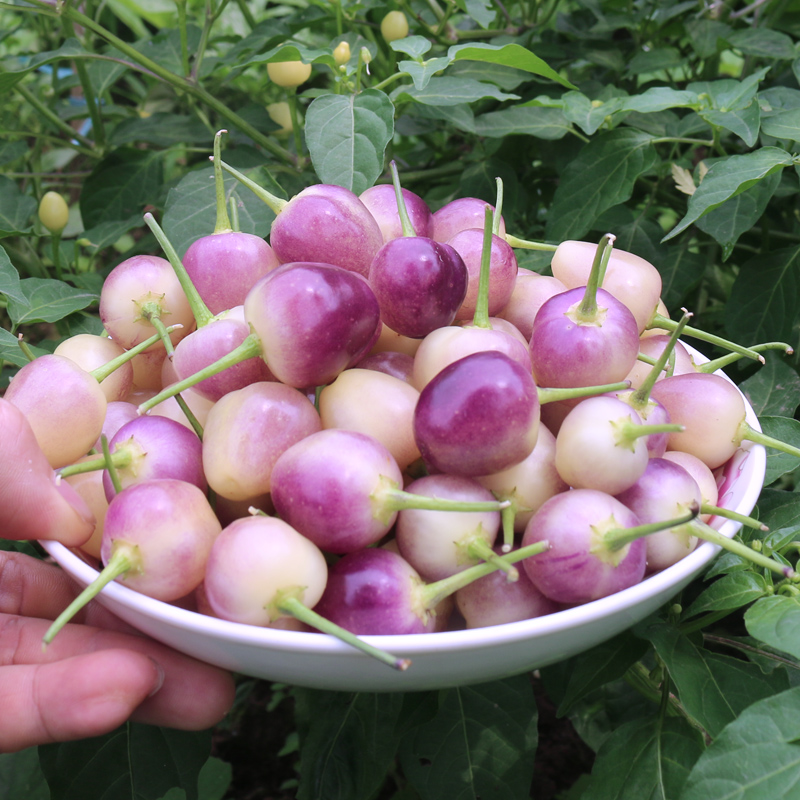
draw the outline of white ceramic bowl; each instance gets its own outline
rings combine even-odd
[[[666,603],[695,578],[717,554],[719,547],[704,542],[692,553],[673,566],[622,592],[590,603],[539,618],[485,628],[400,636],[364,636],[366,641],[413,662],[406,672],[397,672],[328,635],[261,628],[223,621],[160,602],[135,592],[116,582],[107,586],[98,597],[101,603],[135,628],[176,649],[204,661],[253,677],[319,689],[374,692],[427,690],[489,681],[553,664],[595,646],[634,625]],[[720,493],[719,505],[749,516],[761,492],[766,468],[765,448],[747,443],[725,466],[719,481]],[[41,542],[47,551],[79,584],[86,585],[96,578],[97,571],[64,546],[51,542]],[[718,518],[711,523],[730,538],[740,527],[738,523]],[[759,430],[753,407],[746,403],[748,424]]]

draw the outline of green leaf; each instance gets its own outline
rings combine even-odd
[[[559,717],[569,714],[575,704],[596,689],[622,677],[633,664],[643,657],[648,648],[645,642],[629,632],[625,632],[610,640],[587,651],[547,669],[558,672],[562,688],[558,697],[553,697],[551,692],[551,699],[558,703],[557,713]]]
[[[133,723],[129,723],[105,736],[39,747],[40,762],[51,792],[51,800],[159,800],[168,791],[176,787],[184,790],[187,800],[198,800],[198,776],[209,755],[211,744],[210,732],[187,732]]]
[[[792,331],[799,312],[796,300],[800,291],[800,247],[792,247],[761,254],[749,260],[742,265],[733,285],[725,311],[725,329],[732,339],[750,344],[762,341],[785,341],[792,336]]]
[[[30,361],[20,348],[18,337],[3,328],[0,328],[0,359],[16,366],[21,367]],[[43,355],[46,351],[40,349],[29,345],[35,356]]]
[[[84,183],[81,194],[80,209],[84,225],[91,227],[104,222],[126,219],[135,213],[139,213],[158,196],[163,180],[163,155],[156,151],[145,151],[126,147],[115,150],[97,165]]]
[[[0,176],[0,238],[27,233],[32,230],[32,216],[36,211],[38,207],[37,201],[33,197],[21,193],[16,182],[5,176]]]
[[[211,146],[213,138],[205,125],[195,118],[184,115],[165,113],[155,113],[146,118],[133,118],[123,121],[114,130],[110,140],[116,146],[131,143],[147,142],[161,147],[168,147],[179,143]]]
[[[369,89],[356,95],[323,95],[313,100],[307,110],[305,128],[306,141],[316,173],[323,183],[339,185],[359,194],[372,186],[383,171],[385,150],[394,133],[394,106],[386,94],[377,90]]]
[[[726,36],[728,43],[746,55],[764,58],[790,60],[795,57],[795,50],[792,38],[786,34],[776,30],[772,30],[764,27],[752,28],[746,27],[735,31]]]
[[[448,55],[453,61],[466,60],[481,61],[508,66],[551,79],[571,89],[578,89],[570,81],[560,75],[544,61],[529,50],[517,44],[510,44],[499,46],[482,43],[451,46],[448,51]]]
[[[786,673],[778,672],[768,676],[764,675],[758,666],[733,658],[707,651],[672,627],[662,623],[650,626],[645,633],[668,670],[681,702],[686,709],[712,736],[716,736],[748,706],[757,701],[786,688]]]
[[[52,279],[28,278],[20,281],[20,288],[23,294],[23,300],[9,299],[8,312],[15,329],[21,325],[36,322],[56,322],[74,312],[85,308],[99,300],[97,294],[74,288],[64,282]]]
[[[678,90],[663,86],[655,86],[638,95],[633,95],[624,99],[619,110],[650,114],[673,108],[693,108],[699,103],[697,93],[685,90]]]
[[[651,135],[625,127],[601,134],[584,146],[578,155],[564,170],[548,214],[547,239],[555,242],[580,238],[592,229],[595,221],[604,211],[631,198],[636,180],[659,162]]]
[[[748,571],[728,574],[715,581],[698,596],[684,613],[684,618],[719,610],[733,610],[749,604],[760,598],[766,593],[768,584],[763,576],[754,572]]]
[[[412,78],[415,89],[420,90],[425,88],[433,76],[448,66],[450,62],[448,58],[436,58],[420,63],[413,61],[401,61],[398,65],[398,70],[407,74]]]
[[[761,129],[764,133],[777,139],[787,139],[793,141],[800,141],[800,108],[794,108],[781,111],[762,119]]]
[[[45,780],[40,768],[38,753],[34,746],[15,753],[0,754],[0,796],[5,800],[50,800],[50,794]]]
[[[439,107],[420,104],[410,108],[408,116],[425,120],[434,120],[438,123],[451,125],[459,130],[475,134],[475,117],[471,108],[468,104],[461,104],[453,106]]]
[[[168,194],[162,224],[163,229],[173,246],[181,257],[195,240],[212,233],[216,223],[216,197],[212,166],[188,173]],[[223,177],[227,201],[232,197],[236,199],[240,231],[267,238],[275,216],[268,206],[234,178],[226,173]],[[283,192],[260,168],[254,171],[252,167],[236,166],[240,171],[276,195],[282,196]]]
[[[271,62],[300,61],[306,64],[323,64],[334,70],[339,69],[330,49],[311,48],[299,43],[282,43],[264,53],[236,62],[236,67],[241,68]]]
[[[740,390],[744,393],[757,415],[793,417],[800,402],[800,377],[795,370],[778,357],[774,355],[767,357],[766,362],[754,374],[739,385]]]
[[[624,105],[627,98],[621,97],[615,97],[608,100],[595,103],[580,92],[568,92],[563,95],[563,113],[567,120],[577,125],[586,133],[590,135],[594,134],[605,121],[607,117],[615,113]]]
[[[703,254],[690,250],[687,242],[683,242],[680,246],[668,248],[663,260],[656,264],[662,276],[662,298],[669,309],[681,308],[684,300],[701,282],[706,265],[706,260]]]
[[[800,525],[800,494],[765,488],[762,492],[757,503],[758,519],[772,530],[792,527]]]
[[[124,220],[109,221],[101,223],[81,233],[79,239],[80,244],[92,253],[96,253],[110,247],[125,234],[134,229],[144,225],[142,215],[136,214]]]
[[[60,48],[52,51],[47,51],[28,56],[22,54],[15,62],[11,61],[5,62],[0,73],[0,96],[7,94],[13,87],[29,73],[34,71],[46,64],[58,61],[69,61],[76,59],[97,58],[98,56],[84,49],[76,38],[68,38]]]
[[[12,264],[4,248],[0,246],[0,294],[4,295],[10,300],[14,300],[21,303],[25,302],[25,296],[20,285],[20,278],[16,269]]]
[[[794,688],[756,702],[727,727],[697,761],[678,800],[795,800],[800,789],[800,745],[796,744],[800,736],[800,688]]]
[[[645,798],[672,800],[678,797],[694,765],[704,750],[702,736],[681,718],[666,718],[662,720],[654,717],[631,721],[619,727],[604,741],[597,754],[591,777],[583,796],[592,800],[641,800]]]
[[[563,138],[569,131],[571,127],[561,110],[556,108],[542,108],[523,106],[518,106],[479,115],[474,121],[474,131],[480,136],[496,138],[520,134],[533,136],[540,139],[555,140]]]
[[[525,675],[501,681],[440,691],[437,715],[402,738],[400,757],[405,775],[422,800],[475,800],[480,797],[496,800],[513,800],[529,795],[537,737],[537,716],[535,700],[529,678]]]
[[[701,58],[708,58],[714,55],[725,47],[725,40],[732,29],[728,24],[719,21],[705,18],[687,19],[686,26],[686,31],[697,55]]]
[[[529,80],[529,75],[524,71],[501,65],[483,62],[461,61],[449,65],[448,70],[448,76],[467,78],[493,83],[505,91],[511,91]]]
[[[699,218],[695,223],[699,229],[712,236],[723,248],[723,261],[728,259],[736,242],[741,235],[751,229],[762,216],[768,203],[776,191],[781,180],[781,171],[776,171]]]
[[[404,53],[417,61],[421,61],[423,56],[431,49],[432,45],[430,40],[422,36],[409,36],[401,39],[395,40],[389,43],[390,48],[396,52]],[[452,59],[447,59],[448,64]]]
[[[465,78],[453,78],[444,76],[431,78],[425,89],[420,90],[410,86],[401,86],[392,93],[392,99],[396,102],[410,100],[420,103],[438,106],[449,106],[472,102],[486,98],[491,98],[499,101],[520,99],[518,95],[504,93],[492,85],[484,82]]]
[[[800,421],[789,418],[777,416],[763,416],[759,420],[764,434],[796,448],[800,448]],[[796,469],[800,464],[800,458],[794,455],[767,446],[767,465],[764,483],[769,485],[783,475]]]
[[[7,142],[0,144],[0,165],[6,165],[26,156],[30,153],[28,145],[22,140]]]
[[[685,59],[677,48],[671,47],[660,47],[638,53],[628,62],[626,75],[643,75],[680,67],[685,63]]]
[[[299,689],[295,691],[297,723],[303,757],[300,764],[300,788],[297,800],[316,800],[323,797],[327,800],[347,800],[371,797],[380,787],[395,756],[399,740],[398,724],[403,706],[403,694],[350,693]]]
[[[756,151],[741,155],[735,155],[716,162],[712,165],[695,192],[690,196],[686,216],[664,237],[664,241],[676,236],[705,214],[754,185],[768,176],[792,164],[793,157],[783,149],[775,147],[763,147]]]
[[[477,22],[482,28],[487,29],[497,16],[497,9],[494,8],[490,0],[457,0],[457,4],[466,14]]]
[[[763,598],[753,605],[744,615],[745,626],[750,634],[771,647],[800,659],[800,598],[777,594],[770,597]]]

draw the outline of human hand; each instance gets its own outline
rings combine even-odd
[[[14,751],[33,745],[100,735],[112,730],[128,719],[176,728],[198,730],[212,726],[222,718],[233,702],[234,684],[230,674],[177,653],[138,634],[95,603],[85,610],[81,624],[67,625],[45,651],[41,640],[50,623],[78,593],[69,578],[57,567],[18,553],[0,551],[0,708],[0,752]],[[71,547],[84,542],[95,524],[89,510],[66,482],[58,483],[22,413],[0,398],[0,539],[55,539]]]

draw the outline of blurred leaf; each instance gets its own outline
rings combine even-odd
[[[684,612],[683,617],[687,618],[697,615],[719,610],[732,610],[751,603],[766,594],[768,584],[765,578],[757,573],[749,571],[732,573],[724,576],[710,584],[691,604]]]
[[[27,233],[32,230],[32,216],[37,210],[38,204],[35,198],[20,192],[16,182],[7,177],[0,175],[0,238]]]
[[[695,763],[705,749],[702,736],[683,719],[674,717],[661,720],[656,717],[629,722],[616,729],[603,743],[597,754],[591,777],[582,797],[593,800],[641,800],[645,798],[663,798],[667,800],[678,797]]]
[[[104,250],[118,241],[122,236],[135,228],[144,226],[143,215],[135,214],[124,220],[117,220],[105,222],[84,231],[80,234],[79,240],[82,246],[94,253]]]
[[[116,147],[124,144],[145,142],[162,147],[169,147],[175,144],[190,144],[207,145],[210,149],[213,144],[213,136],[209,133],[208,128],[197,119],[184,115],[157,112],[146,118],[133,118],[123,121],[114,129],[111,140]]]
[[[792,156],[784,150],[774,147],[765,147],[756,151],[742,155],[734,155],[713,164],[693,195],[689,198],[687,212],[683,218],[663,239],[667,240],[674,237],[687,228],[704,214],[718,207],[731,198],[736,196],[770,175],[792,164]]]
[[[491,98],[497,100],[517,100],[519,96],[502,92],[496,87],[490,84],[466,78],[453,78],[445,76],[431,78],[425,89],[420,90],[410,86],[401,86],[392,93],[391,97],[396,102],[400,102],[410,99],[417,102],[432,105],[442,105],[449,106],[472,102],[485,98]]]
[[[163,180],[163,156],[157,152],[124,147],[115,150],[98,164],[84,182],[81,194],[80,211],[85,226],[93,227],[104,222],[126,219],[135,213],[143,213],[145,207],[158,196]]]
[[[493,7],[491,0],[457,0],[457,5],[478,23],[482,28],[487,29],[497,16],[497,9]]]
[[[557,713],[559,717],[569,714],[576,703],[590,693],[601,686],[623,677],[627,670],[642,657],[648,649],[647,644],[629,632],[625,632],[602,644],[582,653],[578,656],[543,670],[543,674],[549,670],[558,672],[561,689],[557,696],[553,696],[553,691],[549,692],[550,698],[558,704]]]
[[[728,259],[736,242],[741,235],[751,229],[762,216],[767,205],[781,182],[781,171],[776,171],[756,183],[746,190],[728,200],[696,220],[697,227],[714,238],[723,248],[723,261]]]
[[[530,135],[540,139],[555,140],[563,138],[569,131],[571,126],[560,109],[552,108],[539,108],[523,106],[517,106],[479,115],[474,122],[474,132],[481,136],[493,138],[500,138],[511,135]]]
[[[10,300],[14,300],[20,303],[24,302],[25,296],[20,285],[20,277],[16,269],[11,263],[4,248],[0,246],[0,294],[4,295]]]
[[[406,777],[422,800],[463,800],[481,797],[497,800],[513,800],[527,796],[530,790],[537,739],[537,710],[529,678],[525,675],[491,683],[443,690],[439,694],[438,712],[434,718],[403,736],[400,749],[400,759]]]
[[[800,288],[800,247],[793,247],[761,254],[742,264],[733,285],[725,311],[725,328],[731,339],[749,344],[773,341],[785,341],[790,338],[800,310],[796,301]]]
[[[416,90],[423,90],[428,84],[432,77],[445,68],[451,63],[448,58],[434,58],[421,63],[413,61],[401,61],[398,65],[399,71],[406,73],[411,77]],[[472,80],[470,77],[466,80]]]
[[[431,49],[432,45],[431,41],[425,37],[416,35],[412,35],[389,43],[390,48],[394,51],[404,53],[409,56],[418,61],[422,61],[422,57]],[[447,58],[446,60],[449,64],[452,60]]]
[[[754,410],[757,416],[767,415],[774,416],[793,417],[800,402],[800,375],[778,356],[767,354],[765,363],[754,374],[739,385],[740,390],[744,393]]]
[[[797,743],[800,738],[800,688],[793,688],[753,704],[725,729],[698,760],[678,800],[795,800],[800,782],[800,747]]]
[[[800,448],[800,421],[789,418],[777,416],[766,416],[758,418],[764,434],[793,447]],[[764,484],[769,485],[783,475],[796,469],[800,464],[800,457],[767,446],[767,466]]]
[[[562,96],[563,106],[563,112],[566,119],[579,127],[586,133],[590,135],[596,132],[606,120],[607,117],[613,114],[623,106],[627,98],[621,97],[611,98],[607,101],[600,101],[594,102],[580,92],[568,92]]]
[[[189,172],[167,195],[162,225],[163,230],[181,258],[195,240],[213,233],[216,223],[216,195],[212,166]],[[236,199],[240,231],[267,238],[275,214],[253,192],[227,173],[223,176],[226,196],[229,202],[232,196]],[[262,171],[237,165],[238,170],[274,194],[281,196],[284,192]]]
[[[623,128],[600,134],[583,147],[578,155],[565,169],[553,199],[548,218],[547,239],[556,242],[579,238],[589,231],[601,213],[631,197],[635,181],[643,174],[654,167],[658,160],[656,151],[648,134],[628,128]]]
[[[31,747],[15,753],[0,754],[0,796],[5,800],[50,800],[50,795],[46,782],[39,766],[39,759],[36,747]]]
[[[47,51],[28,56],[20,56],[16,63],[10,62],[3,63],[3,68],[0,72],[0,96],[7,93],[21,80],[29,73],[38,69],[43,65],[62,60],[95,58],[99,57],[83,48],[79,41],[75,38],[68,38],[57,50]]]
[[[15,329],[21,325],[36,322],[55,322],[78,310],[83,309],[98,301],[98,295],[74,288],[64,282],[52,279],[28,278],[20,281],[20,288],[23,294],[23,300],[9,299],[8,312]]]
[[[661,47],[637,53],[628,63],[626,73],[628,75],[639,75],[658,72],[679,67],[686,61],[678,49],[673,47]]]
[[[482,43],[467,44],[451,46],[448,51],[448,56],[455,61],[464,60],[487,62],[511,67],[548,78],[561,84],[571,89],[577,88],[568,80],[555,71],[544,61],[529,50],[517,44],[510,44],[499,46]]]
[[[776,594],[761,599],[745,612],[744,619],[745,625],[750,635],[780,651],[800,659],[800,598]]]
[[[399,739],[397,728],[403,705],[402,693],[390,694],[327,692],[317,690],[297,689],[295,693],[296,703],[296,718],[303,756],[300,765],[300,787],[297,800],[347,800],[372,797],[385,780],[387,770],[394,759]]]
[[[779,31],[761,27],[738,29],[726,36],[728,43],[746,55],[764,58],[790,60],[794,58],[795,52],[794,43],[791,37]]]
[[[786,674],[779,672],[766,677],[756,665],[705,650],[676,629],[664,624],[655,624],[646,629],[645,633],[668,670],[681,702],[686,709],[714,738],[749,705],[787,687]]]
[[[689,242],[685,241],[677,247],[670,247],[666,252],[664,259],[656,264],[662,276],[662,298],[668,309],[678,309],[682,307],[685,299],[700,283],[703,277],[706,265],[706,259],[701,253],[693,252],[689,247]]]
[[[757,503],[758,519],[772,530],[800,525],[800,494],[765,488],[762,492]]]
[[[0,143],[0,165],[7,164],[15,161],[28,155],[30,151],[28,145],[23,141],[19,140],[17,141]]]
[[[725,40],[733,28],[723,22],[706,18],[696,18],[687,20],[686,30],[695,51],[700,58],[708,58],[714,55],[725,46]]]
[[[699,102],[697,93],[685,90],[678,90],[663,86],[653,86],[641,94],[628,96],[621,105],[620,111],[633,111],[650,114],[672,108],[684,108],[696,106]]]
[[[779,139],[788,139],[794,141],[800,141],[800,108],[795,108],[784,110],[763,119],[761,128],[764,133]]]
[[[210,732],[187,732],[134,723],[128,723],[105,736],[39,747],[40,762],[51,792],[51,800],[160,800],[166,792],[176,787],[184,790],[187,800],[198,800],[198,776],[209,755],[211,744]]]

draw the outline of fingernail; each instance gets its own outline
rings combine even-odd
[[[154,687],[149,694],[148,697],[154,696],[162,687],[164,683],[165,679],[165,672],[163,667],[154,659],[150,657],[150,659],[156,668],[158,676],[157,682]]]
[[[54,480],[55,486],[61,496],[86,524],[94,527],[96,520],[94,515],[87,504],[71,485],[65,480]]]

